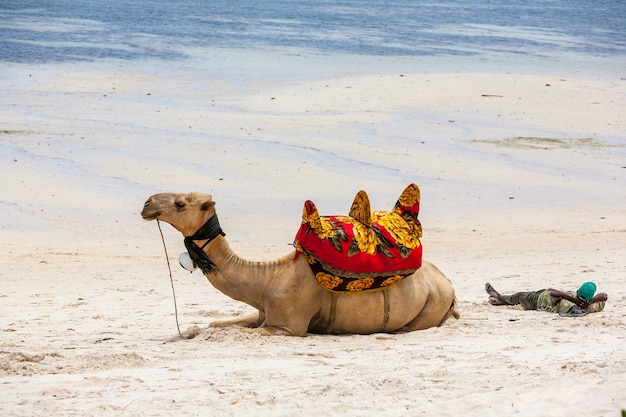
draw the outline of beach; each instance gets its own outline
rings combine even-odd
[[[212,75],[181,69],[174,74],[158,65],[14,65],[5,70],[0,86],[2,96],[0,141],[3,181],[0,256],[0,411],[3,416],[48,415],[117,415],[312,416],[317,415],[558,416],[578,413],[617,417],[626,406],[626,299],[623,281],[626,270],[626,121],[626,74],[425,71],[390,67],[277,77],[228,76],[227,67]],[[246,260],[269,261],[290,252],[305,200],[313,200],[322,214],[346,214],[357,191],[366,190],[374,210],[390,210],[407,184],[420,185],[424,258],[436,264],[454,284],[461,317],[439,327],[404,334],[276,336],[252,335],[235,328],[209,328],[211,321],[254,311],[251,307],[218,293],[198,270],[191,274],[178,266],[178,254],[185,251],[182,235],[166,224],[161,224],[172,270],[180,328],[197,336],[179,340],[167,261],[157,225],[139,217],[144,201],[154,193],[199,191],[213,195],[220,222],[233,249]],[[504,293],[553,287],[573,291],[584,281],[594,281],[609,297],[604,311],[578,318],[487,304],[486,281]]]

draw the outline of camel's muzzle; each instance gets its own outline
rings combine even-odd
[[[151,207],[151,200],[148,200],[144,205],[144,207],[141,213],[142,218],[146,220],[153,220],[157,219],[160,214],[161,214],[159,210],[155,210],[155,209]]]

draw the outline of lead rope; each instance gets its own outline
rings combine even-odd
[[[175,313],[176,324],[179,336],[183,339],[183,336],[180,330],[179,322],[178,317],[178,312],[177,308],[176,297],[173,281],[172,273],[167,250],[162,230],[160,226],[159,220],[157,218],[157,223],[158,227],[162,240],[165,254],[171,283],[173,297]]]

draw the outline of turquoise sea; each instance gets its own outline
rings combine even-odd
[[[381,57],[410,60],[428,69],[442,66],[456,68],[503,66],[507,69],[536,70],[553,67],[572,69],[626,72],[626,3],[622,0],[591,1],[587,0],[481,0],[344,0],[340,1],[322,0],[239,0],[174,0],[101,1],[89,0],[1,0],[0,5],[0,62],[25,64],[109,60],[151,60],[183,65],[191,60],[208,61],[222,57],[219,51],[246,51],[273,59],[276,52],[293,56],[316,56],[322,60],[330,56],[354,56],[358,64],[359,57]]]

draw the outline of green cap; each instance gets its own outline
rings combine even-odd
[[[596,291],[596,285],[592,282],[584,282],[580,287],[577,292],[577,297],[582,300],[585,301],[590,301],[593,297]]]

